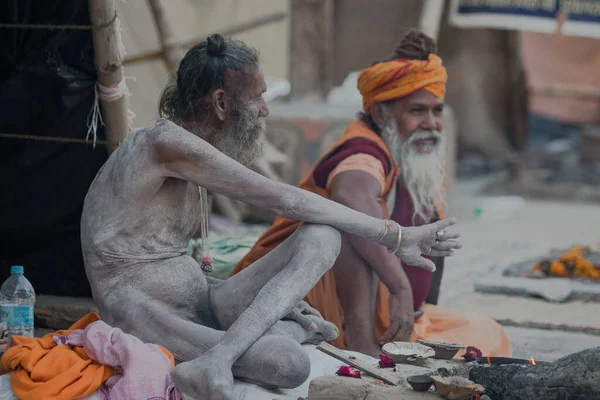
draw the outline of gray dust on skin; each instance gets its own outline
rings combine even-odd
[[[177,388],[193,398],[231,399],[233,395],[233,376],[270,387],[296,387],[305,381],[310,371],[310,361],[300,344],[333,339],[339,334],[334,325],[324,320],[301,300],[334,263],[340,248],[340,230],[376,241],[383,232],[383,221],[370,217],[306,191],[270,180],[244,167],[197,136],[167,120],[159,119],[154,126],[131,132],[98,173],[86,196],[81,223],[81,237],[85,266],[95,302],[105,322],[148,342],[160,344],[171,351],[179,363],[172,373]],[[198,231],[201,214],[198,186],[266,209],[278,215],[305,222],[291,237],[266,256],[235,276],[224,281],[207,280],[197,263],[186,255],[189,239]],[[431,239],[438,229],[451,225],[455,221],[446,221],[437,224],[403,229],[401,250],[396,254],[406,262],[422,266],[420,254],[424,242]],[[387,247],[394,247],[398,230],[392,229],[380,242]]]

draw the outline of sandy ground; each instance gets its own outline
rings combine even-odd
[[[545,254],[553,248],[562,248],[575,244],[595,246],[600,245],[600,205],[532,200],[526,199],[519,208],[514,205],[520,201],[509,200],[504,207],[486,207],[490,202],[490,197],[481,194],[481,190],[487,181],[486,179],[457,182],[456,191],[451,206],[450,216],[458,217],[459,223],[455,229],[461,233],[464,247],[452,257],[447,259],[440,297],[440,306],[452,305],[452,299],[474,290],[473,284],[477,279],[485,276],[498,269],[503,269],[513,263]],[[533,355],[541,359],[551,360],[585,348],[600,346],[600,336],[512,327],[508,327],[507,331],[514,345],[515,356],[522,357]],[[477,207],[482,208],[481,216],[477,216],[475,211]],[[600,312],[588,317],[600,319]]]

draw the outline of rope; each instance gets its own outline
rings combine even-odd
[[[0,133],[0,137],[11,139],[30,140],[52,142],[92,144],[95,149],[95,144],[107,145],[110,143],[105,140],[97,140],[97,129],[98,121],[104,125],[104,122],[100,111],[99,100],[110,102],[116,101],[129,94],[125,81],[125,76],[121,81],[116,84],[109,86],[104,86],[97,82],[95,86],[95,101],[88,117],[88,131],[85,139],[70,138],[27,135],[23,135],[11,133]],[[97,30],[106,28],[118,22],[117,17],[117,12],[115,11],[113,18],[107,22],[99,25],[59,25],[0,23],[0,28],[17,29],[36,29],[59,30]],[[134,118],[135,114],[127,109],[129,122]],[[93,138],[91,143],[88,140],[90,134]]]
[[[104,126],[104,123],[100,109],[99,101],[110,102],[116,101],[127,95],[130,95],[125,81],[127,77],[123,77],[121,81],[115,84],[108,86],[104,86],[98,82],[95,86],[95,100],[87,120],[88,129],[86,139],[91,135],[93,138],[94,147],[97,139],[97,131],[98,121]],[[127,109],[129,125],[131,125],[131,122],[135,115],[132,111]]]
[[[0,133],[0,137],[5,138],[11,139],[30,140],[42,141],[53,142],[72,143],[87,144],[94,144],[91,142],[86,139],[81,139],[61,137],[38,136],[32,135],[25,135],[10,133]],[[109,145],[109,142],[105,140],[96,140],[95,143],[102,145]]]
[[[5,23],[0,23],[0,28],[17,29],[26,29],[67,30],[94,30],[103,29],[110,26],[116,21],[117,17],[117,13],[115,10],[115,14],[111,20],[103,24],[99,25],[59,25],[31,24],[27,24]]]

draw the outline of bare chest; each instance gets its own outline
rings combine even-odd
[[[160,222],[161,226],[170,231],[173,235],[182,239],[188,240],[192,238],[198,233],[203,213],[207,212],[201,206],[198,186],[181,180],[173,179],[169,179],[165,181],[155,199],[155,215]]]

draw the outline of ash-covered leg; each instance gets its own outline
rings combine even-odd
[[[213,288],[211,301],[215,315],[220,321],[223,315],[230,317],[232,310],[243,310],[237,319],[229,327],[218,343],[194,360],[178,365],[172,373],[173,378],[179,389],[191,396],[198,398],[231,399],[233,392],[233,376],[231,371],[235,362],[278,321],[289,313],[306,295],[335,261],[340,250],[341,241],[339,231],[327,226],[306,224],[300,227],[286,242],[282,243],[280,251],[275,251],[262,258],[260,266],[250,266],[247,274],[239,274]],[[276,257],[288,254],[285,266],[269,266],[269,262],[276,263]]]

